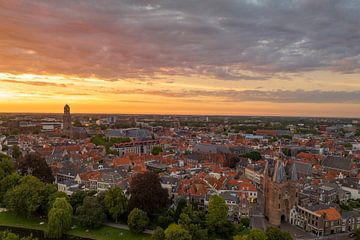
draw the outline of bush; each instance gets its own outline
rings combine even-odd
[[[151,238],[153,240],[163,240],[165,239],[165,235],[164,231],[161,227],[157,227],[154,231]]]
[[[143,232],[145,230],[149,223],[149,220],[146,213],[143,211],[137,208],[134,208],[130,213],[128,217],[128,222],[127,222],[129,227],[132,232],[139,233]]]

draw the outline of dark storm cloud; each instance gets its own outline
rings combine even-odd
[[[223,80],[264,80],[282,73],[290,73],[317,70],[329,70],[350,73],[360,73],[360,1],[356,0],[226,0],[178,0],[162,0],[72,1],[12,1],[0,0],[0,71],[8,72],[66,74],[116,80],[124,78],[150,78],[157,73],[163,73],[171,75],[201,75],[210,76]],[[240,70],[249,70],[252,74],[244,74]]]

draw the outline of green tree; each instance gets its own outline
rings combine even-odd
[[[20,240],[19,236],[18,236],[15,234],[10,232],[4,231],[6,232],[0,232],[0,239],[3,240]]]
[[[96,194],[96,191],[86,191],[78,190],[80,191],[75,191],[70,197],[70,203],[74,210],[75,210],[80,206],[82,205],[85,198],[85,197],[90,196],[92,197],[93,196]]]
[[[73,210],[71,206],[66,199],[67,198],[61,197],[63,198],[56,198],[48,215],[48,222],[46,235],[51,238],[56,238],[58,239],[62,237],[63,233],[70,229],[72,221],[72,216]]]
[[[146,212],[143,211],[137,208],[134,208],[130,213],[128,217],[128,221],[127,222],[129,227],[132,232],[139,233],[143,232],[145,230],[149,223],[149,220],[147,215]]]
[[[192,205],[187,205],[183,210],[181,214],[178,222],[183,228],[189,232],[193,239],[201,240],[205,240],[208,239],[208,231],[206,228],[206,218],[204,214],[201,213],[203,212],[198,211],[194,211]]]
[[[37,238],[33,238],[30,234],[30,236],[20,238],[19,236],[13,233],[6,231],[2,231],[4,232],[0,232],[0,240],[37,240]]]
[[[105,219],[105,214],[103,211],[103,209],[99,204],[95,197],[86,196],[83,201],[83,204],[76,209],[76,214],[81,224],[81,225],[87,228],[95,228],[101,226]]]
[[[0,154],[0,180],[4,178],[14,172],[15,170],[12,160],[7,156],[3,154]]]
[[[25,176],[19,181],[19,185],[10,190],[6,193],[5,198],[6,207],[11,211],[17,214],[29,216],[33,214],[38,211],[41,205],[44,201],[45,197],[47,201],[47,196],[44,196],[45,184],[35,177],[31,176]]]
[[[190,233],[180,225],[176,224],[171,224],[165,231],[165,240],[190,240],[192,239]]]
[[[65,199],[68,203],[70,202],[70,198],[68,197],[66,193],[58,191],[55,192],[49,195],[48,200],[48,206],[47,206],[49,210],[52,208],[54,203],[57,198],[65,198]]]
[[[257,151],[252,151],[250,152],[249,152],[243,155],[243,157],[248,158],[249,158],[254,161],[262,160],[260,159],[262,158],[260,153]]]
[[[265,234],[262,230],[258,229],[253,229],[249,231],[251,232],[247,235],[247,240],[266,240],[267,238]]]
[[[206,217],[207,223],[210,228],[216,229],[220,228],[227,222],[228,208],[223,197],[222,196],[214,195],[215,196],[211,196],[209,201],[208,212]]]
[[[15,159],[19,159],[17,158],[21,157],[22,153],[18,145],[14,145],[12,148],[12,157]]]
[[[359,240],[360,240],[360,228],[359,228],[355,230],[356,239]]]
[[[152,240],[165,240],[165,233],[163,229],[161,227],[157,227],[154,231],[151,237]]]
[[[113,220],[117,223],[119,218],[127,211],[127,199],[123,192],[120,188],[116,187],[110,189],[105,193],[105,197],[104,201],[105,205],[111,216]]]
[[[155,146],[154,148],[153,146],[152,153],[154,155],[158,155],[162,152],[163,152],[162,148],[159,146]]]
[[[247,240],[247,236],[245,235],[237,235],[233,237],[233,240]]]
[[[245,228],[249,228],[250,224],[250,219],[248,218],[241,218],[240,220],[240,224]]]
[[[76,127],[83,127],[83,126],[79,119],[75,119],[73,123],[73,126]]]
[[[266,233],[266,239],[269,240],[291,240],[293,239],[291,235],[287,232],[284,232],[277,228],[273,227],[268,227],[266,230],[265,235]]]
[[[21,178],[21,176],[20,175],[16,173],[13,173],[0,180],[0,206],[4,206],[5,204],[4,199],[6,194],[9,190],[14,188],[18,183]]]
[[[168,191],[162,188],[161,185],[159,176],[153,172],[146,172],[141,174],[137,174],[130,183],[130,192],[129,190],[131,196],[129,202],[129,208],[131,209],[138,208],[144,210],[149,216],[160,210],[166,207],[168,202]]]

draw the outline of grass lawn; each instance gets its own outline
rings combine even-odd
[[[68,231],[67,234],[80,237],[101,240],[111,240],[115,239],[132,240],[146,240],[150,239],[150,235],[144,234],[134,234],[129,231],[115,228],[106,226],[101,227],[95,230],[90,230],[87,233],[84,228],[79,227],[79,224],[75,222],[76,228]],[[0,215],[0,226],[16,227],[29,229],[42,230],[46,230],[46,225],[39,225],[43,220],[35,218],[26,218],[12,215],[11,213],[3,212]]]

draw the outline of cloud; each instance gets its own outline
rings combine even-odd
[[[283,103],[351,103],[360,104],[360,91],[330,91],[312,90],[314,91],[296,90],[292,91],[288,90],[276,90],[274,91],[258,90],[189,90],[175,91],[167,89],[157,90],[134,89],[130,92],[133,94],[140,94],[151,95],[169,98],[190,99],[195,99],[197,100],[203,97],[210,98],[215,102],[221,101],[230,102],[260,102]],[[123,90],[113,90],[111,91],[102,91],[102,93],[123,94],[129,94],[129,91]]]
[[[34,81],[26,81],[16,80],[4,79],[0,79],[0,82],[9,83],[18,84],[22,84],[35,86],[46,87],[50,86],[51,87],[64,87],[64,88],[68,86],[69,85],[73,85],[71,84],[54,83],[50,82]]]
[[[1,0],[0,5],[0,71],[15,73],[33,73],[62,74],[85,77],[96,77],[108,80],[116,80],[128,78],[141,79],[152,78],[158,74],[175,75],[202,75],[223,80],[265,80],[283,73],[295,73],[316,70],[328,70],[346,73],[360,73],[360,19],[358,15],[360,4],[359,0],[279,0],[275,1],[267,0],[247,1],[229,0],[220,2],[216,0],[196,1],[151,0],[97,1],[11,1]]]

